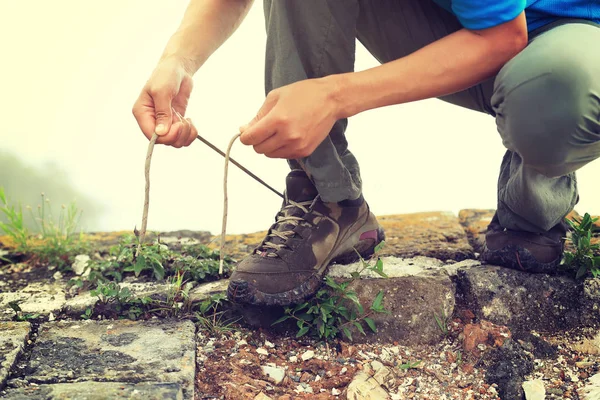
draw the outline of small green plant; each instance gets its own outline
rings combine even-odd
[[[81,318],[85,320],[87,320],[91,319],[93,314],[93,310],[91,307],[87,307],[83,314],[80,315]]]
[[[566,220],[572,229],[571,236],[571,241],[575,249],[575,252],[566,251],[560,265],[576,271],[576,280],[590,274],[594,277],[600,276],[600,255],[598,254],[600,247],[599,243],[591,244],[594,223],[599,218],[593,218],[587,213],[580,219]]]
[[[36,313],[23,313],[23,312],[20,306],[20,302],[18,301],[13,301],[8,303],[9,307],[15,312],[13,319],[20,322],[25,321],[33,320],[38,319],[40,315]]]
[[[234,331],[235,329],[234,324],[240,320],[238,319],[226,318],[226,312],[222,310],[222,306],[229,301],[225,293],[218,293],[209,296],[200,303],[199,310],[196,314],[196,317],[199,323],[201,329],[206,331],[210,334],[222,334]]]
[[[50,200],[45,197],[44,193],[41,194],[41,203],[37,209],[37,217],[33,212],[31,207],[27,207],[37,229],[37,234],[33,235],[26,227],[21,206],[16,207],[10,204],[3,188],[0,186],[0,209],[8,222],[0,222],[0,229],[11,238],[15,246],[16,251],[27,254],[36,262],[43,264],[52,264],[62,270],[70,267],[74,256],[87,251],[88,247],[81,234],[75,233],[82,213],[73,202],[68,206],[62,206],[57,220],[53,217]]]
[[[420,359],[419,361],[414,362],[408,361],[405,363],[399,365],[398,368],[402,369],[400,370],[405,370],[414,369],[418,367],[421,363]]]
[[[441,313],[439,317],[434,311],[434,317],[437,324],[444,336],[448,336],[449,332],[448,324],[449,324],[450,317],[448,316],[446,311],[444,307],[442,305],[441,309]]]
[[[358,270],[351,273],[351,279],[338,283],[330,277],[326,277],[325,282],[330,289],[322,289],[311,299],[294,307],[285,308],[285,315],[275,321],[273,325],[281,323],[289,319],[295,319],[298,330],[296,337],[301,337],[307,334],[326,340],[330,340],[341,335],[352,341],[351,326],[362,334],[366,335],[363,323],[373,332],[377,332],[377,328],[371,316],[376,313],[386,313],[383,303],[384,292],[380,290],[366,313],[354,290],[349,289],[350,284],[361,277],[365,271],[372,271],[383,277],[388,277],[383,271],[383,262],[379,257],[373,266],[361,258],[361,266]],[[380,252],[384,244],[382,241],[375,249],[375,254]]]
[[[147,308],[154,302],[150,297],[134,298],[130,290],[126,287],[122,287],[115,282],[98,283],[98,287],[89,293],[93,296],[97,296],[100,304],[96,304],[95,310],[99,315],[103,315],[112,318],[126,317],[132,320],[136,320],[146,313]],[[92,311],[88,314],[91,318]]]
[[[9,202],[3,187],[0,187],[0,200],[2,203],[0,206],[0,210],[7,219],[6,223],[0,221],[0,228],[4,233],[10,237],[16,246],[16,250],[20,252],[26,252],[28,249],[28,243],[29,233],[24,223],[21,205],[19,205],[18,209],[14,206],[9,204]]]

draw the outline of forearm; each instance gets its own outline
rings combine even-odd
[[[340,118],[349,117],[369,109],[410,102],[450,94],[470,87],[495,75],[503,65],[521,50],[526,43],[528,37],[520,35],[510,36],[498,40],[463,29],[431,44],[408,56],[365,71],[331,76],[333,91],[332,97],[337,104]]]
[[[160,59],[175,57],[184,63],[186,70],[192,74],[198,70],[216,49],[224,43],[239,26],[249,10],[253,0],[191,0],[179,27],[170,39]]]

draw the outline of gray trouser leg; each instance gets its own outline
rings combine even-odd
[[[337,73],[351,72],[354,68],[356,27],[359,6],[357,0],[264,0],[267,35],[266,70],[265,74],[266,92],[278,87],[309,78],[315,78]],[[341,120],[336,123],[328,136],[312,155],[301,160],[289,160],[290,168],[297,169],[303,167],[310,175],[324,201],[332,202],[358,198],[361,194],[361,181],[358,162],[348,149],[348,144],[344,134],[348,120]]]
[[[578,23],[569,23],[554,28],[534,38],[526,49],[505,65],[496,78],[491,102],[496,118],[498,128],[504,144],[508,151],[503,160],[498,187],[498,215],[501,225],[510,229],[538,232],[546,231],[556,224],[572,210],[578,199],[575,173],[577,169],[600,156],[600,54],[597,50],[600,42],[600,27]]]

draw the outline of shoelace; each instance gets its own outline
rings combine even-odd
[[[223,184],[224,201],[222,227],[221,236],[220,251],[219,274],[223,275],[224,253],[228,208],[227,182],[228,176],[228,167],[230,161],[254,179],[278,195],[283,198],[284,196],[230,157],[231,150],[234,143],[242,134],[238,133],[231,138],[225,154],[209,142],[199,136],[197,138],[221,155],[225,157],[224,177]],[[139,237],[138,245],[136,251],[136,257],[138,257],[146,235],[149,206],[150,178],[150,170],[151,162],[154,146],[159,136],[155,132],[149,141],[145,164],[145,193],[141,231],[133,230]],[[288,200],[291,205],[299,207],[304,211],[309,212],[304,206],[312,202],[304,202],[298,203]],[[300,222],[295,219],[303,220],[302,218],[290,216],[280,220],[289,222],[296,225]],[[271,236],[276,234],[285,241],[287,237],[280,237],[288,231],[281,233],[274,232]],[[265,245],[274,246],[283,246],[265,241]],[[272,247],[278,249],[281,247]],[[293,234],[295,232],[289,231]]]
[[[297,233],[289,229],[284,231],[273,231],[267,235],[265,241],[257,249],[261,249],[265,252],[265,256],[273,258],[277,256],[276,252],[286,246],[285,242]],[[287,224],[295,227],[302,223],[308,223],[303,217],[291,216],[281,216],[277,217],[274,226],[284,226]],[[287,200],[288,204],[280,211],[283,212],[287,209],[294,208],[300,208],[304,213],[308,213],[310,208],[316,199],[315,200],[300,202],[295,202],[291,200]],[[285,243],[274,243],[269,239],[278,238],[282,239]],[[270,252],[269,250],[274,250],[274,252]]]

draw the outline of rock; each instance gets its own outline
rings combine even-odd
[[[387,392],[380,386],[376,380],[363,371],[359,371],[355,376],[348,386],[347,389],[347,400],[382,400],[390,398]]]
[[[589,383],[578,391],[579,396],[584,400],[595,400],[600,399],[600,373],[598,373],[589,378]]]
[[[371,362],[371,368],[376,372],[380,369],[384,367],[382,363],[376,360]]]
[[[486,359],[482,360],[487,368],[485,379],[488,384],[497,383],[499,395],[501,399],[521,399],[523,395],[523,391],[522,384],[525,376],[533,371],[533,363],[528,357],[520,346],[511,339],[507,339],[501,347],[493,350]]]
[[[254,400],[272,400],[272,398],[266,395],[262,392],[260,392],[255,398],[254,396]]]
[[[339,390],[335,388],[332,388],[331,392],[332,396],[339,396],[342,392]]]
[[[543,381],[540,378],[535,380],[527,381],[522,384],[522,387],[524,391],[526,400],[545,400],[546,393]]]
[[[301,359],[304,361],[307,361],[311,359],[315,356],[315,354],[313,350],[309,350],[305,352],[301,355]]]
[[[132,294],[132,297],[143,297],[166,298],[169,292],[170,288],[169,284],[154,282],[138,282],[129,278],[120,283],[120,287],[129,289]],[[93,308],[99,300],[97,296],[92,296],[90,291],[85,291],[67,300],[64,304],[64,310],[65,314],[78,318],[80,314],[84,313],[87,308]]]
[[[267,350],[263,348],[257,348],[256,351],[258,354],[267,356],[269,354]]]
[[[0,388],[2,388],[6,382],[9,373],[11,369],[23,350],[31,328],[28,322],[0,322]]]
[[[296,356],[290,356],[289,358],[289,362],[294,363],[296,363],[298,361],[298,357]]]
[[[61,399],[80,400],[111,399],[134,400],[160,400],[167,399],[180,400],[184,398],[181,385],[177,383],[166,383],[144,382],[135,384],[108,382],[98,382],[88,381],[84,382],[53,384],[45,384],[16,389],[7,391],[5,399],[14,400],[38,400]]]
[[[66,301],[65,296],[64,283],[60,282],[45,283],[43,282],[33,282],[17,292],[0,293],[0,320],[11,320],[15,312],[7,305],[12,302],[18,302],[23,313],[39,314],[46,317],[49,313],[59,314],[59,313]]]
[[[600,355],[600,332],[594,338],[588,339],[590,338],[585,338],[581,341],[576,343],[572,343],[568,345],[572,350],[582,353],[592,355]]]
[[[391,369],[385,366],[380,367],[382,368],[377,369],[373,377],[378,384],[390,391],[395,385],[395,378],[394,374]]]
[[[466,232],[468,240],[475,252],[482,253],[485,242],[485,234],[487,230],[487,227],[493,218],[495,211],[494,209],[464,209],[459,212],[458,216],[460,224],[463,226]]]
[[[286,373],[285,369],[280,367],[262,366],[263,375],[264,374],[272,379],[274,383],[278,385],[282,382],[284,378]]]
[[[356,292],[359,300],[367,310],[379,292],[384,291],[383,305],[390,313],[376,313],[371,316],[377,326],[377,334],[361,335],[355,328],[351,329],[354,342],[380,341],[389,343],[397,341],[407,345],[428,344],[437,343],[444,335],[436,322],[434,314],[441,318],[452,315],[455,303],[454,286],[447,272],[442,267],[440,261],[425,258],[405,259],[400,259],[393,257],[383,258],[384,272],[392,274],[390,278],[360,279],[348,287]],[[338,279],[344,274],[348,274],[356,268],[355,264],[344,267],[339,265],[332,268],[330,274]],[[370,330],[365,326],[366,332]]]
[[[531,274],[506,268],[493,266],[480,266],[458,269],[456,278],[457,284],[458,300],[462,308],[470,309],[481,319],[485,319],[499,325],[507,325],[511,330],[520,331],[536,330],[543,332],[558,332],[589,324],[600,317],[600,313],[583,312],[586,308],[583,302],[582,286],[573,279],[565,276],[551,276],[543,274]]]
[[[377,218],[386,233],[386,244],[381,255],[392,255],[398,257],[405,257],[426,256],[446,260],[450,259],[458,261],[473,257],[473,249],[468,242],[466,233],[455,215],[449,212],[426,212],[410,214],[381,216]]]
[[[75,273],[75,274],[83,277],[87,277],[88,276],[90,271],[86,269],[88,262],[90,258],[87,254],[76,255],[74,262],[71,267]]]
[[[478,347],[482,344],[494,347],[498,347],[502,346],[505,340],[511,337],[511,332],[507,327],[494,325],[488,321],[484,320],[476,324],[465,324],[463,332],[463,347],[465,352],[474,354],[479,357]]]
[[[229,283],[229,279],[222,279],[212,282],[202,283],[190,291],[189,298],[192,303],[200,302],[206,299],[212,295],[220,293],[225,293],[227,289]]]
[[[124,320],[115,321],[85,321],[69,322],[59,321],[41,325],[28,365],[28,379],[40,383],[67,382],[75,377],[79,380],[88,380],[114,382],[137,382],[142,381],[180,383],[185,398],[192,398],[195,374],[195,325],[189,321],[163,321],[155,320],[139,322]]]

